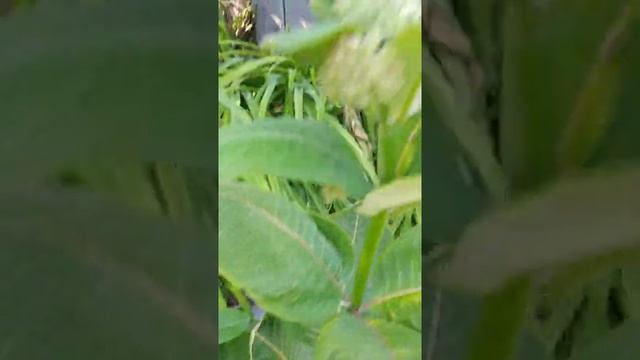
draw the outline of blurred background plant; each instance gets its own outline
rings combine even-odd
[[[639,149],[635,140],[638,135],[636,93],[640,44],[637,1],[500,1],[430,0],[423,3],[425,14],[423,24],[426,114],[425,164],[431,176],[425,183],[430,217],[425,219],[426,267],[432,290],[427,297],[427,359],[631,359],[640,356],[636,339],[640,332],[638,322],[638,249],[640,237],[636,187]]]

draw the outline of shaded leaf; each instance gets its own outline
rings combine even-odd
[[[113,358],[168,359],[180,358],[207,359],[214,356],[216,349],[215,307],[216,293],[211,265],[217,255],[212,236],[190,226],[180,226],[130,211],[100,197],[88,193],[39,188],[10,186],[5,183],[0,198],[0,293],[3,300],[0,304],[0,336],[4,357],[19,359],[47,358],[54,359],[87,358],[104,360]]]
[[[557,150],[572,114],[579,117],[576,124],[594,124],[595,136],[582,133],[592,138],[583,144],[588,147],[583,149],[579,141],[569,139],[566,151],[575,151],[576,159],[582,160],[592,148],[592,142],[608,121],[611,96],[609,92],[613,89],[616,79],[605,76],[598,79],[600,71],[614,75],[615,66],[598,69],[598,56],[603,44],[608,41],[608,33],[628,1],[618,0],[604,2],[594,0],[590,1],[551,1],[540,4],[534,1],[505,2],[504,25],[504,50],[501,97],[502,110],[500,126],[501,156],[515,191],[527,190],[541,185],[557,174]],[[596,77],[590,80],[589,74],[595,66]],[[587,99],[591,94],[601,94],[591,101]]]
[[[609,334],[603,337],[593,345],[577,354],[570,359],[574,360],[635,360],[640,352],[640,343],[637,339],[640,334],[640,323],[633,321],[625,324],[614,330]]]
[[[194,0],[179,2],[169,0],[133,2],[117,0],[106,2],[43,2],[32,9],[4,18],[0,25],[0,96],[2,103],[0,130],[0,167],[4,168],[3,175],[16,177],[42,175],[68,162],[87,159],[97,154],[107,154],[152,161],[174,161],[189,165],[215,167],[212,149],[216,128],[212,120],[215,110],[210,101],[216,97],[213,85],[215,57],[211,34],[215,31],[211,15],[216,11],[212,3]]]
[[[248,329],[250,319],[249,315],[242,311],[237,309],[226,308],[218,310],[218,344],[222,344],[231,341],[239,336]]]

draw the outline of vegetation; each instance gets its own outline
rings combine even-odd
[[[636,359],[640,354],[637,338],[640,333],[639,321],[638,250],[640,235],[638,216],[638,148],[637,95],[640,30],[638,1],[496,1],[435,0],[427,2],[423,56],[425,75],[425,165],[431,176],[424,181],[429,215],[425,220],[426,275],[431,281],[426,297],[427,339],[426,359],[580,359]]]
[[[216,160],[212,153],[216,130],[211,107],[216,92],[212,85],[215,59],[211,35],[215,29],[210,17],[216,7],[204,1],[42,1],[30,6],[14,8],[0,19],[0,235],[0,358],[8,359],[210,359],[215,357],[216,345],[214,276],[210,265],[215,262],[214,201]]]
[[[421,134],[420,88],[421,84],[419,2],[381,2],[364,6],[355,0],[348,2],[315,1],[312,5],[321,19],[308,29],[276,34],[258,47],[225,37],[219,38],[219,276],[219,342],[221,359],[421,359],[421,163],[420,158]],[[391,7],[398,16],[391,19],[385,15]]]

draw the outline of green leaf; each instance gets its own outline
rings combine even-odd
[[[371,218],[359,214],[352,209],[348,209],[331,215],[331,217],[349,236],[351,245],[354,251],[354,259],[360,259],[367,231],[371,222]],[[378,246],[376,257],[380,254],[385,247],[393,240],[393,236],[388,227],[384,229],[382,238],[379,247]],[[347,284],[347,291],[351,293],[353,284],[352,278],[350,278]]]
[[[401,178],[380,187],[368,194],[363,201],[358,211],[363,214],[372,216],[384,210],[405,206],[417,204],[421,201],[421,176],[413,176],[411,177]]]
[[[468,162],[463,149],[453,133],[439,116],[443,116],[437,111],[437,105],[430,96],[426,94],[424,129],[424,150],[417,154],[424,157],[424,167],[429,170],[423,182],[424,196],[428,201],[424,204],[427,215],[424,219],[424,230],[426,235],[434,241],[441,243],[456,241],[460,233],[470,221],[474,219],[487,205],[489,197],[483,187],[482,182],[476,179],[473,165]]]
[[[473,327],[479,315],[481,299],[477,297],[471,297],[461,293],[440,289],[433,283],[425,294],[425,322],[426,326],[424,348],[424,355],[426,359],[439,360],[466,359],[468,355],[468,344],[473,331]]]
[[[249,315],[242,311],[237,309],[223,308],[225,309],[219,309],[218,314],[218,344],[222,344],[230,341],[238,337],[248,329],[250,320]]]
[[[242,175],[254,175],[265,174],[305,181],[339,186],[350,195],[357,197],[363,197],[371,187],[355,151],[336,130],[326,123],[315,121],[299,121],[291,119],[269,119],[246,125],[232,125],[219,130],[219,172],[222,179],[232,179]]]
[[[77,358],[88,359],[210,359],[216,352],[215,304],[216,292],[211,266],[217,254],[212,235],[190,226],[178,226],[160,218],[144,216],[105,199],[85,192],[8,185],[4,182],[0,198],[0,287],[2,324],[0,328],[3,356],[16,359],[32,359],[45,357],[53,360]]]
[[[316,336],[313,331],[296,324],[269,317],[260,326],[259,330],[257,331],[253,346],[253,360],[292,359],[312,359]]]
[[[557,174],[558,147],[564,141],[563,160],[571,162],[580,161],[589,157],[599,141],[600,134],[612,115],[610,102],[615,98],[609,93],[615,89],[615,62],[601,66],[601,59],[616,56],[618,49],[609,45],[623,45],[622,39],[612,39],[611,35],[625,6],[632,4],[624,0],[603,1],[591,0],[587,1],[551,1],[541,5],[533,1],[505,2],[504,25],[504,42],[501,99],[502,106],[500,136],[500,148],[506,171],[516,191],[524,191],[541,185]],[[573,115],[577,120],[570,120]]]
[[[405,176],[413,163],[414,159],[421,148],[419,143],[422,127],[422,118],[419,113],[417,116],[413,116],[403,122],[397,122],[388,127],[384,132],[379,135],[380,149],[378,153],[378,169],[383,183],[399,177]]]
[[[497,291],[486,296],[483,300],[480,316],[476,323],[468,349],[468,359],[473,360],[483,360],[487,359],[502,360],[511,360],[516,353],[521,330],[526,318],[526,313],[530,296],[530,285],[527,279],[517,279]]]
[[[299,63],[316,66],[321,64],[338,40],[343,36],[353,31],[353,26],[347,23],[338,21],[327,21],[315,24],[305,29],[298,29],[288,32],[280,32],[268,35],[263,41],[261,45],[264,48],[275,53],[291,57]]]
[[[224,360],[252,360],[250,354],[250,348],[251,344],[250,340],[250,335],[247,331],[238,337],[231,341],[220,345],[219,348],[218,354],[219,359]]]
[[[371,279],[372,290],[362,309],[381,310],[391,322],[403,323],[417,330],[421,330],[422,316],[422,274],[421,227],[417,226],[409,230],[400,237],[389,244],[379,256],[374,266]]]
[[[444,282],[470,290],[485,293],[496,289],[509,280],[522,274],[569,264],[592,257],[629,249],[637,246],[640,238],[640,223],[635,215],[639,211],[640,195],[637,185],[640,180],[640,171],[636,168],[597,173],[577,178],[565,179],[528,199],[517,202],[480,219],[468,227],[458,245],[451,261],[439,274]]]
[[[265,310],[285,320],[309,326],[319,326],[338,312],[344,289],[339,279],[343,269],[340,255],[304,211],[281,197],[246,185],[222,183],[219,190],[219,272],[232,283],[241,288]]]
[[[344,275],[343,280],[347,281],[346,279],[350,274],[353,268],[354,262],[354,252],[352,243],[350,237],[343,228],[330,218],[320,214],[314,213],[310,213],[311,217],[315,223],[318,229],[333,246],[336,251],[340,254],[343,263],[342,267],[346,272]]]
[[[23,177],[39,176],[72,161],[86,160],[97,154],[107,154],[152,161],[173,161],[195,166],[216,167],[216,162],[211,150],[215,140],[214,106],[215,89],[212,85],[216,61],[211,37],[215,30],[211,15],[216,11],[212,3],[193,0],[182,2],[168,0],[135,2],[117,0],[105,2],[70,1],[64,2],[42,2],[32,9],[2,19],[0,23],[0,96],[2,100],[0,130],[0,166],[6,176]]]
[[[603,337],[588,348],[575,355],[571,360],[635,360],[640,352],[640,342],[637,341],[640,334],[640,322],[634,321],[625,324],[614,330],[609,334]]]
[[[321,330],[316,347],[315,359],[320,360],[414,360],[421,359],[421,338],[420,333],[398,324],[381,321],[366,321],[348,314],[344,314],[331,321]]]
[[[402,63],[402,72],[404,83],[405,84],[391,102],[391,112],[392,120],[405,121],[412,104],[420,88],[422,76],[422,28],[421,24],[417,23],[406,27],[391,41],[389,46],[392,46],[398,57]]]
[[[483,186],[492,197],[497,200],[503,199],[506,194],[507,187],[506,180],[493,152],[491,140],[487,131],[461,109],[457,102],[454,90],[446,80],[444,73],[440,70],[436,60],[427,52],[423,51],[423,65],[430,70],[429,76],[425,76],[425,86],[427,118],[432,118],[431,122],[441,123],[454,137],[454,143],[461,148],[463,155],[467,157],[474,168],[480,176]]]

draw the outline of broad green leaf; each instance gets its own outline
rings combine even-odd
[[[331,218],[315,213],[311,213],[311,217],[320,231],[340,255],[343,263],[343,268],[346,272],[343,276],[349,276],[354,264],[354,253],[352,241],[349,234]]]
[[[269,317],[260,326],[256,334],[252,349],[253,356],[253,360],[292,359],[312,359],[316,335],[311,331],[297,324],[283,321]]]
[[[633,321],[625,324],[614,330],[609,334],[601,338],[591,346],[572,357],[571,360],[635,360],[640,352],[640,342],[638,342],[638,336],[640,336],[640,323]]]
[[[305,29],[298,29],[288,32],[281,32],[268,35],[263,41],[261,45],[264,48],[275,53],[291,57],[295,60],[300,63],[311,65],[320,65],[338,40],[344,35],[351,33],[353,30],[353,26],[345,22],[335,21],[328,21],[315,24]]]
[[[218,344],[222,344],[231,341],[239,336],[248,329],[250,320],[249,314],[237,309],[225,308],[218,310]]]
[[[609,44],[617,22],[628,2],[623,0],[603,1],[592,0],[588,1],[549,1],[542,4],[535,1],[505,2],[504,23],[504,43],[501,100],[502,108],[500,125],[501,157],[515,191],[527,190],[541,185],[557,174],[557,152],[571,117],[576,115],[576,132],[569,130],[566,152],[571,160],[589,157],[605,124],[609,121],[612,96],[610,92],[615,89],[615,63],[599,68],[599,60],[603,55],[602,49],[610,45],[618,45],[618,39],[612,40],[617,44]],[[604,56],[617,56],[618,49],[610,48],[613,52]]]
[[[160,218],[145,216],[86,192],[4,185],[0,198],[0,287],[1,347],[3,356],[12,359],[147,359],[209,359],[216,354],[215,302],[216,296],[215,280],[211,267],[217,255],[212,235],[190,226],[178,226]]]
[[[365,302],[363,309],[379,310],[383,312],[390,321],[403,323],[417,330],[421,330],[422,316],[422,276],[421,227],[417,226],[409,230],[399,238],[390,243],[379,256],[374,266],[371,279],[372,290],[369,298]]]
[[[364,215],[373,216],[381,211],[399,207],[417,204],[421,201],[421,176],[413,176],[411,177],[401,178],[380,187],[368,194],[363,201],[358,211]]]
[[[256,175],[263,174],[279,176],[292,179],[339,186],[350,195],[356,197],[363,197],[371,187],[355,151],[336,130],[326,123],[315,121],[301,121],[290,119],[269,119],[245,125],[232,125],[219,130],[219,162],[218,167],[221,179],[232,179],[242,175]]]
[[[88,159],[97,154],[118,154],[124,157],[153,161],[174,161],[189,165],[215,167],[215,158],[211,149],[215,141],[214,107],[215,89],[212,85],[216,61],[211,36],[215,30],[211,16],[215,11],[213,3],[193,0],[181,2],[168,0],[152,1],[132,1],[117,0],[105,2],[73,1],[40,3],[32,9],[3,18],[0,24],[0,118],[0,166],[6,176],[39,176],[71,161]]]
[[[329,322],[321,330],[316,347],[315,359],[320,360],[421,360],[421,337],[420,333],[404,326],[382,321],[366,321],[348,314],[344,314]]]
[[[637,188],[640,177],[640,171],[636,168],[597,173],[563,180],[526,200],[521,200],[480,219],[468,227],[459,243],[451,261],[440,273],[441,279],[452,285],[483,293],[496,289],[510,279],[529,272],[570,264],[581,260],[636,247],[640,238],[640,224],[636,215],[640,209],[640,193]]]
[[[220,360],[252,360],[250,354],[250,335],[247,331],[238,337],[231,341],[223,344],[219,345],[219,350],[217,355]]]
[[[308,326],[318,326],[338,312],[344,286],[339,279],[343,269],[340,255],[303,210],[278,195],[262,191],[248,185],[224,183],[219,187],[219,271],[221,275],[242,289],[264,309],[282,319]]]

